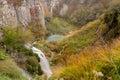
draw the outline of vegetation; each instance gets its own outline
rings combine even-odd
[[[71,23],[75,24],[73,25],[81,26],[87,24],[89,22],[94,20],[98,18],[102,12],[101,11],[103,10],[99,9],[98,11],[97,7],[98,9],[97,5],[94,9],[94,6],[93,9],[90,9],[86,7],[84,7],[79,10],[79,9],[74,12],[71,16],[70,19]]]
[[[44,40],[46,33],[47,35],[46,30],[45,32],[40,23],[40,22],[36,21],[34,24],[33,22],[29,24],[29,28],[33,34],[34,38],[37,40]]]
[[[62,41],[57,44],[60,44],[59,47],[62,47],[57,49],[61,49],[64,45],[67,45],[64,51],[65,55],[66,53],[70,54],[68,53],[74,53],[78,52],[82,49],[93,43],[93,42],[97,36],[96,33],[96,31],[99,25],[100,25],[100,21],[99,20],[95,20],[97,21],[91,22],[79,30],[68,35],[71,36]]]
[[[60,62],[66,66],[61,70],[63,70],[62,72],[58,74],[60,78],[62,78],[65,80],[119,80],[120,78],[120,72],[119,74],[120,68],[118,67],[120,67],[119,63],[120,59],[119,55],[120,51],[119,52],[120,44],[119,46],[120,41],[119,36],[119,4],[115,5],[106,11],[104,15],[102,17],[101,21],[95,21],[92,23],[90,23],[85,26],[78,31],[74,33],[71,34],[73,35],[69,37],[59,43],[59,44],[63,46],[66,44],[68,44],[68,45],[64,50],[62,55],[61,56],[63,60]],[[80,39],[85,39],[85,42],[82,40]],[[81,47],[79,46],[77,47],[78,44],[82,46]],[[87,43],[87,40],[91,42],[89,42]],[[92,32],[92,36],[91,38],[91,34]],[[83,50],[81,50],[78,49],[82,49]],[[81,42],[80,44],[78,43]],[[84,44],[81,43],[86,43]],[[102,46],[101,44],[102,42]],[[59,57],[58,59],[60,59]],[[58,71],[59,73],[59,70]]]
[[[7,58],[7,55],[4,50],[1,49],[0,52],[0,60],[5,60],[3,59]]]
[[[105,23],[107,28],[104,29],[106,29],[103,33],[102,31],[102,36],[104,36],[104,40],[106,40],[107,41],[118,37],[120,33],[119,34],[119,29],[120,25],[119,24],[120,20],[119,15],[120,17],[120,4],[116,4],[113,6],[105,12],[102,19],[103,23]]]
[[[116,40],[116,41],[111,44],[113,45],[108,45],[96,47],[97,48],[93,47],[85,49],[81,52],[80,53],[75,55],[71,55],[67,60],[67,66],[63,72],[62,71],[61,77],[64,77],[65,79],[66,80],[77,80],[79,79],[84,80],[82,79],[91,80],[109,80],[107,79],[115,80],[119,80],[120,78],[120,72],[119,74],[120,68],[118,67],[120,67],[119,63],[120,59],[119,54],[120,53],[119,49],[120,45],[118,44],[120,41],[118,40]]]
[[[2,42],[5,43],[3,44],[7,46],[5,48],[7,52],[8,53],[12,56],[10,57],[13,57],[17,63],[20,63],[18,64],[22,66],[20,67],[22,67],[26,70],[33,74],[35,73],[36,74],[42,74],[39,64],[39,60],[38,55],[34,54],[31,50],[26,49],[24,46],[24,44],[29,43],[31,43],[32,42],[34,37],[33,36],[32,32],[29,30],[24,29],[26,28],[14,27],[7,27],[3,28],[3,33],[4,33]],[[2,57],[4,57],[3,55]]]
[[[48,20],[47,28],[49,32],[47,33],[52,34],[60,34],[64,35],[68,34],[72,29],[72,31],[77,29],[72,25],[71,25],[64,20],[59,18],[55,18],[51,19],[49,22]]]
[[[26,30],[25,28],[19,27],[4,27],[3,30],[4,35],[3,40],[4,43],[9,46],[16,46],[18,44],[23,44],[28,42],[32,42],[34,37],[33,38],[33,34],[29,31],[31,30]]]
[[[0,79],[3,80],[28,80],[27,74],[26,76],[21,70],[12,59],[8,58],[7,59],[1,60],[0,61]]]
[[[22,26],[14,27],[2,27],[0,31],[0,80],[28,80],[29,76],[23,71],[24,70],[29,73],[30,73],[35,80],[44,80],[46,79],[46,75],[44,76],[42,71],[41,69],[40,60],[38,56],[39,55],[34,54],[32,50],[30,50],[26,49],[24,45],[27,43],[30,43],[44,52],[47,59],[50,60],[50,63],[52,67],[53,74],[51,78],[48,80],[120,80],[120,4],[118,0],[114,0],[108,4],[108,0],[95,1],[97,0],[90,0],[90,2],[80,2],[80,5],[77,6],[78,2],[78,0],[76,2],[72,3],[72,1],[66,0],[66,1],[63,7],[69,7],[69,5],[74,5],[76,9],[77,10],[73,10],[72,6],[70,6],[69,15],[63,15],[60,19],[60,15],[56,15],[57,11],[52,17],[47,16],[46,19],[46,23],[47,31],[44,31],[41,26],[41,22],[37,21],[35,23],[31,22],[26,28]],[[62,35],[65,37],[60,40],[52,41],[51,42],[46,39],[49,35]],[[22,3],[22,1],[21,0],[17,0],[17,2],[12,0],[7,0],[9,4],[13,4],[16,9],[20,7]],[[39,16],[35,10],[34,12],[34,7],[33,9],[33,13],[37,14],[33,17]],[[105,6],[103,7],[99,7],[101,4]],[[56,7],[60,8],[62,5],[60,4],[61,5]],[[81,9],[76,8],[76,7],[80,7],[81,5]],[[61,1],[62,4],[65,1]],[[75,27],[76,24],[79,27]],[[47,8],[45,11],[47,12]],[[24,69],[22,70],[20,68]],[[95,5],[92,4],[94,3]],[[70,12],[73,11],[72,13]],[[75,24],[73,25],[70,24]],[[83,26],[80,25],[85,25]],[[40,55],[43,56],[45,55]]]

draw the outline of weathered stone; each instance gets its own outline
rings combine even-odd
[[[20,4],[22,5],[16,6],[12,4],[14,3],[8,3],[6,2],[8,1],[4,0],[0,2],[1,6],[0,7],[0,13],[1,11],[0,16],[0,25],[5,26],[7,25],[11,26],[9,25],[15,26],[19,24],[19,23],[23,25],[24,26],[28,26],[28,22],[29,23],[33,20],[36,18],[34,17],[38,18],[37,21],[39,20],[44,30],[45,29],[46,31],[45,20],[44,9],[40,1],[38,0],[34,0],[36,1],[32,0],[29,1],[23,0],[24,1]],[[32,10],[31,12],[31,8],[34,8],[35,10],[34,12],[36,13],[31,14]],[[30,2],[35,2],[35,4],[34,4]],[[32,18],[33,17],[35,18]]]

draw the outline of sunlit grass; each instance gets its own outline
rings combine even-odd
[[[61,76],[62,77],[66,78],[64,79],[67,80],[102,80],[100,79],[105,80],[109,80],[107,79],[114,80],[119,80],[120,78],[120,64],[119,66],[120,62],[120,44],[117,43],[120,43],[120,40],[116,40],[112,45],[108,45],[96,47],[91,47],[84,50],[78,54],[69,56],[70,57],[67,57],[66,67],[62,73]]]

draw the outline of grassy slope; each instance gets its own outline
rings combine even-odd
[[[0,80],[28,80],[28,79],[24,74],[23,72],[22,74],[22,71],[20,69],[12,59],[8,58],[7,58],[3,60],[0,60]]]
[[[100,34],[106,33],[106,28],[108,28],[108,26],[104,24],[106,22],[101,22],[98,20],[93,22],[92,22],[86,25],[81,29],[68,35],[66,39],[58,43],[60,47],[60,51],[64,45],[67,45],[64,50],[63,54],[65,54],[66,55],[62,55],[63,61],[62,63],[65,63],[65,68],[64,66],[61,70],[55,71],[58,72],[62,70],[63,70],[60,75],[59,73],[58,75],[66,80],[120,80],[120,40],[119,35],[116,37],[112,37],[108,38],[115,41],[110,41],[112,42],[105,45],[100,45],[102,46],[94,45],[93,47],[93,44],[100,41],[101,40],[97,40],[98,37],[104,38],[102,37],[104,36]],[[114,19],[112,19],[110,18],[112,17],[107,15],[107,17],[110,17],[108,20],[111,20],[114,22],[111,25],[111,26],[116,28],[117,26],[117,30],[115,29],[115,31],[120,31],[119,30],[119,24],[115,25]],[[117,33],[113,32],[110,34],[104,34],[106,35],[105,38],[112,35],[117,35],[115,34]],[[119,23],[119,19],[117,16],[117,20],[115,16],[115,18]],[[114,28],[109,28],[109,29],[114,31],[114,29]],[[76,54],[71,54],[73,53],[78,53]],[[101,33],[96,33],[96,32],[100,32]],[[119,12],[118,15],[120,14]],[[108,22],[109,24],[109,21]]]
[[[100,21],[99,20],[95,20],[95,21],[89,23],[81,28],[80,30],[73,32],[66,37],[67,38],[63,40],[59,42],[58,41],[59,47],[60,45],[59,49],[63,49],[61,48],[65,45],[67,45],[64,51],[64,53],[74,53],[79,52],[79,51],[87,46],[88,46],[93,43],[93,42],[96,38],[97,34],[96,36],[96,31],[97,31],[99,24],[100,26]]]
[[[47,22],[47,28],[49,32],[49,33],[58,34],[63,34],[63,35],[67,34],[71,31],[76,30],[76,28],[72,25],[71,25],[64,20],[62,19],[57,18],[53,18],[48,24]]]
[[[58,49],[62,49],[62,48],[66,43],[67,45],[67,46],[64,51],[64,52],[62,53],[66,55],[61,55],[64,61],[64,62],[61,63],[65,63],[66,66],[61,68],[61,69],[56,70],[56,73],[60,72],[60,73],[56,75],[57,77],[59,76],[65,79],[66,80],[110,80],[119,80],[120,78],[120,64],[119,66],[120,60],[120,40],[119,38],[115,40],[113,41],[115,42],[106,45],[100,46],[91,46],[91,43],[95,43],[94,41],[96,38],[97,37],[96,32],[101,25],[102,25],[100,21],[98,20],[95,21],[90,23],[89,23],[79,30],[75,32],[74,32],[67,36],[67,38],[59,42],[58,43],[60,47],[58,47]],[[90,47],[86,48],[84,48],[88,46]],[[78,53],[76,54],[71,54],[73,53]],[[96,41],[99,42],[99,41],[100,40]]]
[[[66,59],[68,60],[67,62],[67,66],[64,70],[60,76],[65,78],[65,80],[110,80],[108,79],[113,80],[120,80],[120,64],[119,66],[120,62],[120,40],[116,40],[115,42],[110,45],[101,46],[97,47],[93,47],[86,49],[81,52],[78,53],[80,54],[73,55]],[[102,77],[101,75],[102,73]]]
[[[89,23],[78,30],[76,31],[71,32],[69,35],[67,35],[65,39],[57,42],[57,46],[55,46],[57,50],[61,51],[63,47],[63,46],[67,45],[64,50],[61,56],[59,55],[55,55],[55,59],[57,59],[63,61],[60,63],[67,65],[65,64],[69,61],[68,59],[72,53],[74,55],[73,53],[78,53],[86,47],[93,43],[96,38],[96,32],[101,22],[99,20],[95,20],[95,21]],[[59,66],[60,68],[55,70],[54,75],[55,78],[57,76],[58,77],[63,70],[63,74],[64,72],[64,68],[63,66]],[[66,76],[68,74],[69,76],[69,71],[67,74],[65,71]],[[72,62],[71,59],[70,62]],[[78,59],[77,57],[76,59]],[[77,71],[77,68],[76,69]]]

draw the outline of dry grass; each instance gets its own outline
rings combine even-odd
[[[80,29],[70,33],[70,34],[65,37],[67,38],[71,37],[89,28],[93,27],[93,25],[98,25],[96,24],[100,23],[100,20],[96,20],[92,22],[90,22],[86,25],[81,27]]]
[[[119,39],[115,41],[111,44],[106,45],[102,46],[94,47],[90,47],[85,49],[81,52],[79,54],[75,54],[68,57],[65,58],[67,58],[66,67],[62,73],[61,72],[61,77],[64,77],[65,79],[66,80],[102,80],[100,79],[104,80],[108,80],[108,79],[112,80],[116,80],[120,79],[120,73],[119,75],[120,68],[118,67],[120,67],[119,63],[120,59],[120,41]],[[97,75],[100,74],[101,72],[101,75],[104,75],[102,76]],[[94,73],[95,71],[96,73],[96,74]]]

